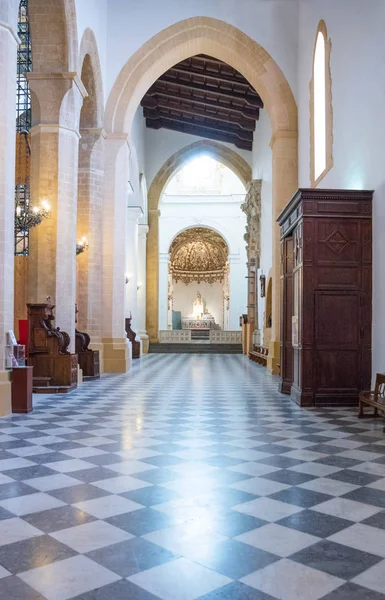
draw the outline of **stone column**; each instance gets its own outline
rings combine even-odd
[[[169,253],[160,253],[159,256],[159,324],[159,330],[168,330],[168,277],[169,257]]]
[[[128,279],[126,286],[125,317],[132,315],[132,330],[137,331],[138,315],[138,304],[137,300],[138,292],[138,231],[139,227],[138,222],[143,213],[141,208],[136,206],[129,206],[127,209],[127,223],[126,246],[126,272]]]
[[[245,304],[245,299],[241,303],[240,296],[240,290],[245,290],[244,267],[240,262],[239,254],[229,255],[228,261],[229,263],[229,281],[230,295],[229,318],[229,330],[235,331],[240,329],[240,321],[239,319],[243,312],[243,308]]]
[[[103,192],[104,172],[104,147],[105,133],[103,129],[82,129],[79,150],[78,192],[77,229],[77,241],[86,236],[89,245],[87,250],[77,256],[77,280],[78,330],[87,332],[91,338],[91,348],[100,351],[100,364],[103,365],[103,345],[101,341],[102,301],[102,239],[101,235],[102,225]]]
[[[4,0],[0,0],[0,95],[1,99],[0,122],[0,417],[11,413],[11,393],[10,372],[5,370],[5,354],[6,332],[13,329],[14,295],[14,215],[15,207],[14,203],[15,187],[15,145],[16,131],[15,127],[16,85],[17,25],[16,21],[17,11],[15,3]]]
[[[146,329],[146,254],[147,236],[149,229],[148,225],[143,224],[139,224],[138,241],[138,287],[137,302],[138,306],[137,325],[137,333],[141,343],[143,355],[144,354],[148,353],[149,343],[149,338]]]
[[[125,330],[125,300],[127,216],[128,183],[129,173],[129,148],[126,134],[110,134],[105,141],[105,169],[102,236],[103,240],[102,305],[102,335],[104,366],[104,372],[126,373],[130,365],[130,355],[128,341]]]
[[[33,73],[28,74],[32,100],[31,159],[31,195],[33,204],[39,205],[44,199],[51,207],[50,216],[37,227],[30,230],[30,241],[28,293],[29,302],[40,303],[50,296],[55,307],[56,325],[69,334],[71,341],[70,350],[74,352],[75,344],[76,259],[76,229],[78,170],[79,119],[83,98],[88,94],[76,73]]]
[[[158,326],[159,286],[159,219],[160,211],[157,209],[148,209],[149,228],[147,239],[146,268],[146,326],[150,342],[157,343],[159,326]]]
[[[270,372],[278,375],[280,360],[280,238],[279,227],[276,220],[279,215],[297,189],[298,185],[298,146],[297,132],[281,131],[274,134],[270,144],[272,149],[273,171],[273,212],[272,259],[272,325],[267,366]]]

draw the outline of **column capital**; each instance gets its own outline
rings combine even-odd
[[[298,132],[296,129],[295,131],[291,130],[278,130],[273,133],[273,134],[270,141],[270,147],[272,150],[274,146],[277,141],[280,140],[280,141],[290,139],[297,139],[298,137]]]
[[[104,128],[82,128],[81,127],[80,132],[81,137],[88,136],[93,136],[96,138],[102,137],[104,140],[107,136],[107,134]]]
[[[143,215],[143,211],[141,207],[137,206],[127,206],[127,216],[128,220],[132,221],[136,221]]]
[[[27,74],[27,79],[31,90],[33,126],[40,125],[60,125],[70,130],[78,131],[80,112],[83,100],[88,94],[77,73],[73,72],[49,73],[31,72]]]

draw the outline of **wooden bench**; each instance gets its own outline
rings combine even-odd
[[[268,349],[267,347],[261,346],[254,346],[254,350],[249,352],[249,359],[255,362],[264,366],[267,366]]]
[[[377,374],[376,377],[375,387],[374,391],[364,391],[360,393],[359,398],[359,410],[358,417],[363,418],[385,416],[384,414],[378,415],[378,410],[385,414],[385,374]],[[374,408],[373,414],[364,414],[364,405],[370,406]]]

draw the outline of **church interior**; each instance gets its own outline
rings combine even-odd
[[[0,511],[0,600],[385,600],[385,237],[384,112],[385,0],[163,0],[0,0]]]

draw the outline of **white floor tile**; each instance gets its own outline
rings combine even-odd
[[[126,532],[103,521],[94,521],[85,524],[62,530],[49,534],[54,538],[80,553],[86,553],[94,550],[130,539],[134,536]]]
[[[362,523],[357,523],[329,537],[328,539],[334,542],[344,545],[385,558],[385,530],[369,526]]]
[[[338,578],[287,559],[283,559],[245,577],[241,581],[245,584],[255,588],[280,600],[318,600],[343,584],[343,580]]]
[[[65,503],[45,493],[37,493],[23,496],[20,496],[0,501],[0,506],[13,513],[18,516],[21,516],[54,508],[64,506]]]
[[[286,503],[265,497],[266,498],[260,498],[232,507],[232,509],[242,513],[248,514],[257,518],[272,522],[277,521],[285,517],[302,511],[303,509],[299,507]]]
[[[162,565],[145,571],[129,577],[128,580],[143,588],[163,600],[193,600],[201,596],[219,588],[231,582],[231,579],[183,558]]]
[[[19,518],[12,518],[8,519],[0,520],[0,546],[5,545],[43,535],[43,532],[23,520]]]
[[[287,557],[321,540],[320,538],[292,529],[273,523],[267,525],[245,533],[235,538],[236,540],[253,546],[282,557]]]
[[[105,519],[114,516],[134,511],[143,508],[143,505],[137,503],[117,495],[110,495],[73,504],[77,508],[99,519]]]
[[[76,556],[71,558],[56,562],[46,566],[24,572],[18,575],[23,581],[49,600],[68,600],[76,596],[112,583],[120,579],[118,575],[112,572],[84,556]]]
[[[313,506],[311,510],[338,517],[344,519],[346,519],[357,522],[361,521],[381,511],[381,508],[343,498],[337,497],[320,504]]]

